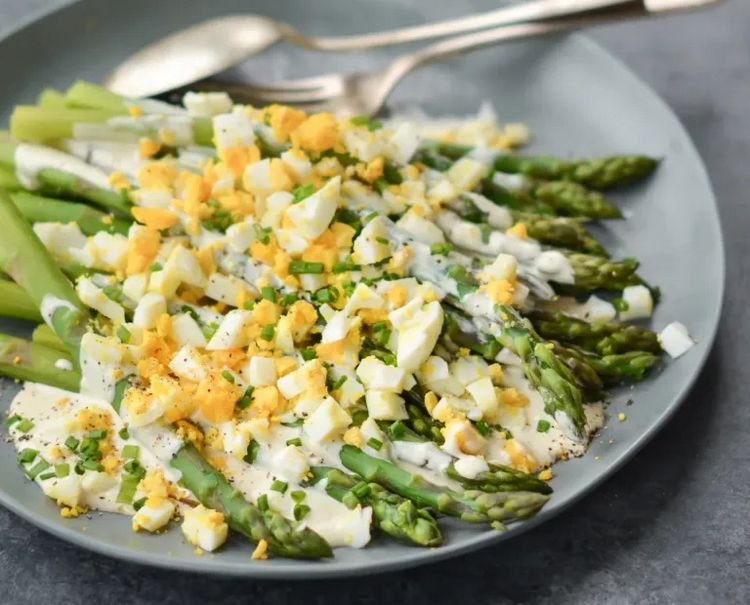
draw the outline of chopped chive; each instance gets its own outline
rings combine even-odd
[[[117,328],[116,333],[117,336],[121,342],[126,344],[130,341],[131,337],[131,332],[124,326],[122,325]]]
[[[257,505],[260,510],[265,512],[269,509],[268,498],[266,494],[263,494],[257,498]]]
[[[383,194],[384,192],[390,184],[386,178],[382,177],[376,179],[373,186],[377,189],[379,193]]]
[[[97,461],[93,459],[86,459],[81,462],[81,467],[87,470],[97,471],[101,472],[104,468],[102,464]]]
[[[274,324],[266,324],[262,329],[260,333],[260,338],[266,341],[272,341],[274,337],[275,332],[275,328]]]
[[[143,497],[133,502],[133,507],[136,512],[140,510],[145,504],[147,499],[146,497]]]
[[[49,469],[50,468],[50,464],[41,458],[33,467],[27,470],[26,474],[29,478],[29,479],[33,480],[41,473]]]
[[[23,419],[15,426],[18,430],[24,433],[28,433],[34,426],[34,422],[28,419]]]
[[[289,446],[298,446],[298,447],[302,446],[302,442],[300,438],[296,437],[297,438],[293,438],[286,441],[286,445]]]
[[[245,409],[252,404],[252,396],[254,391],[254,387],[249,386],[246,390],[242,397],[238,400],[237,405],[240,409]]]
[[[260,446],[256,440],[252,439],[249,443],[246,454],[242,459],[249,464],[252,464],[255,460],[257,456]]]
[[[262,244],[266,245],[270,243],[270,238],[271,228],[265,228],[256,223],[253,227],[256,237]]]
[[[164,268],[163,267],[160,263],[156,262],[150,266],[150,271],[153,272],[160,271]]]
[[[319,262],[310,262],[302,260],[293,260],[289,262],[288,270],[290,274],[321,274],[324,270],[324,264]]]
[[[67,448],[74,452],[76,451],[81,441],[75,437],[71,435],[66,438],[64,443]]]
[[[550,424],[547,420],[542,419],[538,421],[537,428],[537,432],[544,433],[546,433],[549,429],[551,425]]]
[[[629,310],[629,305],[623,298],[617,297],[612,300],[612,303],[616,310],[621,313]]]
[[[23,448],[19,453],[17,457],[19,463],[28,463],[34,460],[34,458],[39,454],[38,450],[31,448]]]
[[[305,199],[311,195],[315,192],[315,186],[311,183],[306,183],[308,184],[301,185],[297,187],[292,191],[293,197],[292,203],[295,204],[300,202]]]
[[[288,484],[286,482],[279,480],[274,480],[269,488],[272,490],[284,494],[288,488]]]
[[[22,416],[15,414],[15,415],[8,417],[4,422],[5,426],[10,427],[17,422],[19,422],[23,420]]]
[[[128,444],[123,447],[122,452],[123,458],[127,460],[132,459],[137,459],[139,454],[139,445]]]
[[[222,377],[228,382],[234,385],[235,379],[234,375],[229,371],[230,370],[225,369],[221,372]]]
[[[123,427],[118,433],[119,437],[124,440],[125,440],[129,439],[130,435],[128,430],[127,427]]]
[[[330,383],[329,389],[328,390],[332,392],[337,390],[340,389],[347,380],[349,376],[343,375],[336,380]]]
[[[378,217],[380,213],[376,212],[372,212],[364,217],[362,220],[362,223],[365,224],[369,223],[372,220]]]
[[[377,451],[381,451],[380,450],[383,446],[383,442],[373,437],[372,437],[367,440],[366,444],[373,449]]]
[[[124,470],[131,475],[141,479],[146,476],[146,471],[144,467],[135,459],[131,459],[123,465]]]
[[[453,250],[453,245],[448,242],[443,243],[435,243],[431,244],[430,249],[431,254],[436,255],[441,255],[446,256]]]
[[[350,261],[341,261],[333,264],[332,267],[332,273],[338,274],[341,273],[353,271],[357,271],[361,270],[361,266],[353,263]]]
[[[38,478],[43,481],[53,478],[57,477],[56,473],[53,471],[51,471],[44,474],[39,475]]]
[[[289,293],[284,295],[281,300],[281,304],[284,306],[289,306],[295,303],[298,299],[297,295],[293,293]]]
[[[208,324],[201,327],[201,330],[207,340],[210,340],[214,335],[218,329],[218,323],[212,322]]]
[[[55,464],[55,473],[58,478],[62,478],[68,476],[69,472],[70,472],[70,468],[69,464],[65,463]]]
[[[103,429],[99,428],[101,429],[95,429],[91,431],[87,434],[87,437],[94,440],[99,440],[105,437],[107,433],[107,429]]]
[[[300,503],[304,501],[306,497],[306,493],[305,492],[300,490],[290,492],[290,496],[295,503]]]
[[[80,461],[75,464],[74,470],[77,475],[83,475],[85,471],[82,467]]]
[[[382,236],[378,236],[374,239],[376,239],[376,241],[382,244],[389,244],[389,240],[386,238]]]
[[[261,288],[261,294],[262,298],[271,302],[276,303],[277,301],[277,297],[275,289],[271,286],[265,286]]]
[[[337,289],[332,286],[328,287],[322,288],[316,291],[313,296],[314,299],[322,304],[338,301],[339,294]]]
[[[475,423],[475,427],[479,433],[483,436],[487,436],[490,432],[490,427],[486,421],[480,420]]]
[[[309,348],[301,349],[300,354],[305,361],[309,361],[316,358],[317,354],[314,348],[310,347]]]
[[[341,501],[348,509],[352,510],[356,508],[361,505],[359,498],[352,492],[354,491],[348,490],[342,497]]]
[[[243,308],[246,310],[253,310],[256,304],[257,303],[253,300],[247,300],[243,302]]]
[[[383,167],[383,174],[384,178],[388,181],[388,183],[397,185],[403,183],[403,177],[400,172],[397,166],[391,162],[386,160]]]
[[[295,520],[300,521],[306,517],[311,510],[309,506],[305,504],[299,503],[293,507],[293,513]]]
[[[133,500],[140,480],[134,476],[124,476],[121,482],[121,485],[116,498],[116,503],[126,504],[130,504]]]

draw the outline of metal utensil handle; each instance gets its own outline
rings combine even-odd
[[[615,9],[634,4],[633,0],[533,0],[535,1],[517,4],[489,12],[450,20],[398,29],[361,35],[306,39],[294,31],[285,32],[287,36],[303,46],[320,50],[359,50],[458,34],[470,31],[524,22],[533,22],[566,16],[573,16],[594,10]],[[638,0],[635,4],[643,6],[643,0]],[[674,2],[683,2],[686,0],[670,0]]]
[[[509,26],[505,26],[448,39],[428,46],[415,52],[397,58],[385,69],[383,86],[392,87],[409,72],[421,65],[441,60],[502,42],[574,30],[616,20],[649,15],[641,0],[631,0],[604,7],[597,11],[590,11],[586,16],[566,17],[559,17],[535,23],[523,23]]]

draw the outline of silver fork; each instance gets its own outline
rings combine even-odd
[[[334,73],[312,77],[267,83],[229,84],[210,81],[197,84],[194,88],[206,90],[225,89],[236,101],[261,105],[271,103],[294,105],[311,112],[325,110],[348,114],[376,114],[399,81],[410,72],[422,65],[506,41],[558,33],[621,19],[649,16],[715,4],[722,0],[610,0],[606,2],[598,0],[594,9],[582,12],[580,0],[571,2],[569,6],[576,6],[572,16],[559,14],[546,20],[501,27],[456,37],[433,44],[415,52],[399,56],[383,69],[347,74]]]

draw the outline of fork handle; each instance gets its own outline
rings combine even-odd
[[[359,50],[435,38],[477,30],[519,23],[535,22],[569,16],[583,15],[591,11],[616,10],[628,5],[636,4],[643,8],[653,0],[572,0],[534,0],[484,13],[445,21],[362,35],[310,38],[302,36],[292,28],[284,29],[283,36],[290,41],[307,48],[326,51]],[[684,4],[687,0],[671,0],[673,4]]]
[[[416,51],[399,57],[392,61],[382,74],[381,90],[391,90],[401,78],[414,69],[424,64],[441,60],[502,42],[569,31],[616,20],[645,16],[651,13],[641,0],[626,0],[614,3],[610,2],[605,6],[572,16],[560,16],[537,22],[505,26],[464,35],[438,42]]]

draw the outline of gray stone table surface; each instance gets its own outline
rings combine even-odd
[[[708,13],[601,28],[592,35],[654,87],[685,123],[707,165],[719,199],[728,259],[727,291],[722,326],[713,352],[689,399],[668,426],[636,457],[605,484],[555,520],[504,544],[450,561],[403,572],[365,578],[295,583],[228,580],[143,568],[94,555],[66,544],[0,508],[0,603],[154,603],[169,604],[239,602],[312,605],[407,602],[414,605],[464,602],[473,605],[523,602],[558,603],[750,603],[750,471],[748,386],[750,263],[748,204],[750,179],[750,1],[732,0]],[[6,29],[49,3],[39,0],[0,0],[0,29]]]

